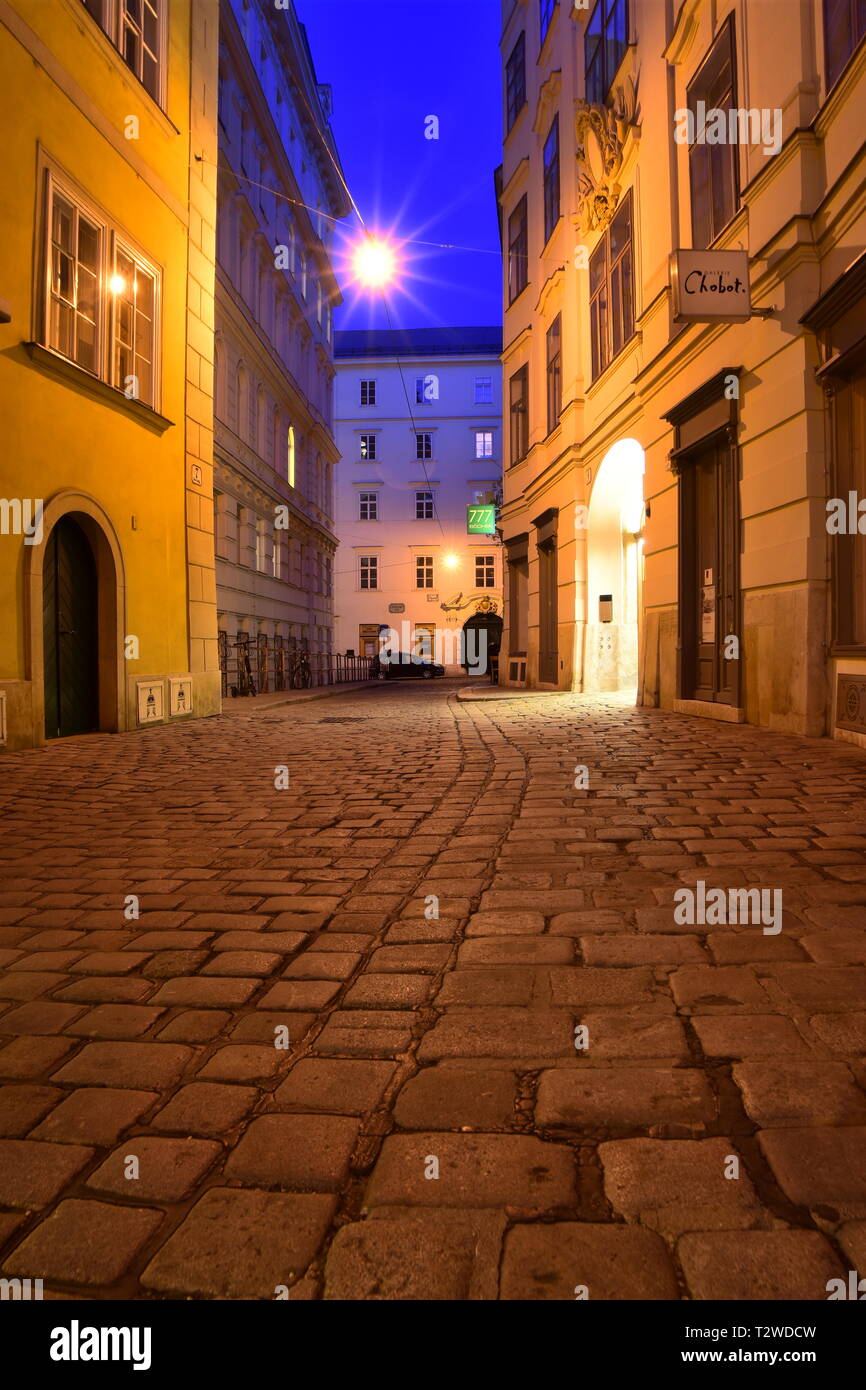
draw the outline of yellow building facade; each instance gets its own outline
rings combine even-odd
[[[506,550],[506,626],[500,668],[506,684],[594,692],[636,687],[638,702],[702,716],[866,743],[866,502],[864,370],[866,355],[866,171],[862,114],[866,106],[866,50],[863,5],[795,0],[504,0],[502,43],[505,141],[499,187],[505,261],[504,404],[508,440],[502,532]],[[844,529],[832,520],[844,503]]]
[[[203,0],[0,0],[0,125],[7,131],[5,176],[0,187],[0,390],[5,437],[0,462],[0,734],[8,749],[32,746],[59,735],[129,729],[220,710],[213,535],[213,363],[218,31],[218,5]]]

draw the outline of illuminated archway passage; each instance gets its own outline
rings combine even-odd
[[[612,446],[599,467],[590,496],[587,541],[587,612],[584,643],[584,691],[591,692],[627,690],[637,686],[638,668],[639,597],[642,554],[644,449],[633,439],[625,439]]]

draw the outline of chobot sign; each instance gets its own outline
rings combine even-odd
[[[751,317],[751,306],[747,251],[704,251],[679,248],[670,255],[670,272],[674,303],[674,316],[676,322],[743,322]]]

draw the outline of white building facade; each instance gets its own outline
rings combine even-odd
[[[402,652],[428,652],[452,674],[463,673],[461,636],[467,624],[498,644],[502,607],[502,561],[495,523],[502,476],[501,330],[495,328],[336,332],[335,341],[336,388],[335,429],[341,457],[337,482],[336,523],[339,540],[335,589],[335,650],[371,656],[378,652],[381,630],[392,629]],[[467,648],[469,656],[485,644],[474,637]]]
[[[333,221],[349,209],[330,126],[330,89],[318,84],[305,33],[292,6],[276,8],[265,0],[223,0],[221,11],[219,90],[219,156],[215,361],[215,535],[219,642],[224,696],[232,686],[245,693],[244,660],[257,691],[286,688],[295,652],[309,652],[315,672],[332,651],[333,565],[337,542],[333,529],[333,470],[338,456],[333,436],[332,310],[342,301],[331,263]]]

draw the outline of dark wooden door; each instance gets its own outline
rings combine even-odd
[[[43,573],[43,622],[45,701],[45,736],[49,738],[89,732],[99,727],[98,689],[98,618],[96,566],[90,545],[82,529],[69,517],[64,517],[53,529],[47,541]]]
[[[680,542],[680,594],[683,697],[735,705],[739,703],[739,529],[736,455],[725,440],[705,446],[684,461],[681,476],[683,495]]]
[[[538,546],[539,570],[539,682],[556,684],[558,675],[558,619],[557,558],[555,542],[550,541]]]

